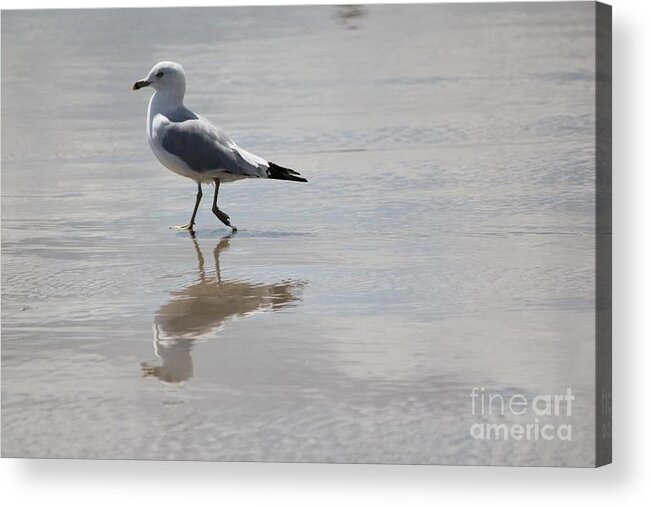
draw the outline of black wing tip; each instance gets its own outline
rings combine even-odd
[[[269,167],[267,170],[267,177],[270,179],[274,179],[291,181],[302,182],[308,182],[308,180],[300,176],[300,173],[292,169],[280,166],[272,162],[269,162]]]

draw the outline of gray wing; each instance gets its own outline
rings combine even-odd
[[[259,165],[255,160],[243,158],[249,154],[240,149],[218,128],[206,120],[198,118],[177,122],[171,122],[164,127],[164,136],[162,140],[162,146],[165,150],[181,159],[194,171],[200,173],[226,173],[246,177],[266,177],[266,167]]]

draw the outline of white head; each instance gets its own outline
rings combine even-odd
[[[137,90],[144,87],[150,86],[159,92],[179,97],[181,101],[185,92],[185,87],[186,75],[181,65],[177,63],[168,61],[164,61],[156,64],[150,71],[146,78],[138,81],[133,84],[132,89]]]

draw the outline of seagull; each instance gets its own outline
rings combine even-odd
[[[160,163],[173,172],[194,180],[198,187],[193,213],[188,223],[174,228],[193,231],[196,215],[202,196],[202,183],[214,184],[215,188],[212,207],[212,211],[221,222],[236,232],[237,228],[230,222],[230,217],[216,205],[220,184],[247,178],[262,178],[302,182],[308,182],[296,171],[276,164],[242,149],[217,126],[185,107],[183,102],[186,85],[186,75],[181,65],[175,62],[165,61],[155,65],[146,77],[133,83],[132,90],[150,87],[155,90],[150,100],[147,115],[147,134],[150,147]]]

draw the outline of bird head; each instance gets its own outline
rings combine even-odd
[[[147,77],[134,83],[131,90],[138,90],[141,88],[149,86],[158,91],[172,90],[177,91],[184,91],[186,77],[182,66],[176,62],[164,61],[156,64],[150,71]]]

